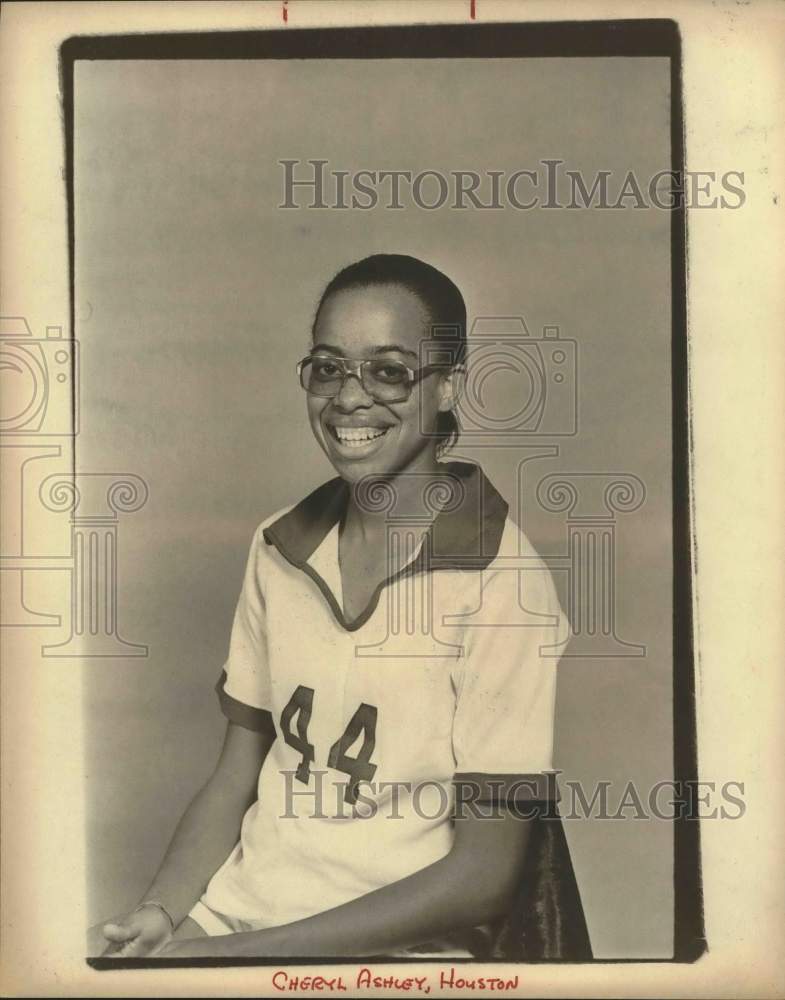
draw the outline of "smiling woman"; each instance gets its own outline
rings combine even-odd
[[[456,396],[452,377],[465,358],[466,308],[461,293],[450,279],[428,264],[408,256],[376,254],[338,272],[325,290],[315,315],[312,357],[304,361],[303,384],[309,394],[309,414],[314,434],[338,472],[352,482],[364,475],[393,475],[402,471],[434,471],[438,444],[454,435],[458,427],[452,412]],[[375,437],[376,446],[349,450],[360,434]],[[354,365],[351,379],[347,367],[350,358]]]
[[[465,354],[466,307],[459,290],[443,273],[410,256],[378,254],[343,269],[327,286],[315,314],[312,355],[301,363],[301,381],[308,394],[308,412],[313,433],[341,478],[350,485],[379,478],[394,484],[398,516],[409,517],[409,546],[418,544],[428,525],[423,476],[439,477],[438,456],[457,426],[452,411],[455,401],[454,375]],[[411,558],[413,552],[386,544],[387,519],[359,502],[349,503],[338,544],[345,612],[360,616],[387,569],[400,569],[390,561]],[[437,351],[438,363],[422,364]]]
[[[297,365],[313,433],[339,476],[262,523],[254,534],[218,694],[228,729],[216,770],[185,812],[158,873],[135,910],[103,925],[110,953],[126,956],[441,956],[580,959],[592,954],[559,818],[542,816],[553,803],[552,755],[556,665],[569,631],[547,568],[509,515],[506,503],[477,465],[441,461],[458,428],[453,411],[466,348],[466,309],[459,289],[437,269],[410,256],[376,255],[345,268],[328,284],[315,313],[312,352]]]

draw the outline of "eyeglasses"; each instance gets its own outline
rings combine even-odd
[[[428,365],[416,370],[400,362],[387,359],[374,359],[362,360],[311,354],[296,365],[302,388],[311,395],[328,398],[335,397],[340,393],[347,378],[351,375],[359,380],[365,392],[377,402],[386,403],[402,402],[409,398],[414,384],[435,371],[447,369],[445,364]]]

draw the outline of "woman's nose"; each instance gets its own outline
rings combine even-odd
[[[339,393],[333,398],[333,405],[345,411],[350,411],[359,407],[368,407],[373,404],[373,400],[366,392],[360,380],[356,375],[348,374],[345,378]]]

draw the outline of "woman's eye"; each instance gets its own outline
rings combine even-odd
[[[338,376],[339,372],[339,367],[333,362],[327,361],[315,360],[313,363],[313,370],[316,376],[322,378],[334,378]]]
[[[379,379],[386,382],[401,382],[406,376],[406,371],[402,366],[394,364],[386,364],[374,368],[374,376]]]

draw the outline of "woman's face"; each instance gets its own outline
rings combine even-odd
[[[357,378],[348,376],[338,396],[329,399],[308,394],[308,413],[314,435],[339,475],[350,483],[369,475],[392,475],[404,471],[429,470],[435,461],[436,439],[432,436],[439,412],[451,408],[451,388],[449,376],[437,372],[422,379],[413,386],[409,398],[403,402],[379,403],[369,396]],[[333,294],[323,303],[314,332],[314,354],[355,359],[388,359],[402,362],[416,371],[420,366],[420,342],[429,336],[430,320],[426,309],[418,296],[397,284],[340,291]]]

